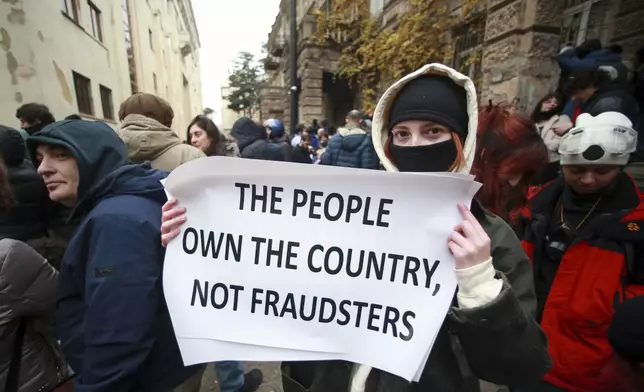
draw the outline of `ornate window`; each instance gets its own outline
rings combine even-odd
[[[483,41],[485,26],[485,19],[481,18],[473,21],[454,30],[454,46],[453,68],[471,78],[477,89],[480,90],[482,78],[482,63]]]
[[[597,38],[605,42],[608,38],[609,28],[609,24],[612,18],[613,1],[609,0],[565,0],[565,4],[563,21],[560,38],[560,48],[570,44],[577,46],[589,39]]]

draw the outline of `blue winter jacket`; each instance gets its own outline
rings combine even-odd
[[[628,69],[622,61],[622,56],[608,50],[604,49],[592,52],[582,58],[579,58],[575,49],[569,49],[557,55],[557,61],[564,77],[566,77],[576,70],[583,69],[594,69],[603,66],[612,66],[617,72],[617,78],[612,82],[626,82],[628,78]]]
[[[353,168],[379,169],[379,160],[374,148],[371,135],[358,127],[350,129],[342,128],[331,138],[325,151],[320,160],[320,164],[324,165],[348,167]]]
[[[31,154],[40,143],[64,147],[75,156],[79,171],[78,202],[70,217],[79,216],[83,217],[68,245],[60,270],[56,318],[58,332],[66,358],[77,376],[74,392],[170,392],[193,374],[197,369],[183,366],[162,290],[162,270],[165,251],[160,242],[161,206],[167,200],[160,181],[168,174],[152,169],[149,163],[129,166],[125,145],[112,129],[102,123],[83,121],[61,121],[48,126],[28,139]]]

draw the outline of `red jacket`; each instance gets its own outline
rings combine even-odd
[[[612,370],[611,359],[614,353],[605,335],[616,305],[633,296],[644,295],[644,194],[640,193],[630,177],[623,173],[618,182],[614,193],[602,200],[602,213],[595,216],[566,250],[553,278],[544,285],[547,274],[542,273],[544,240],[550,226],[550,219],[560,219],[553,213],[564,189],[563,179],[559,179],[533,192],[530,201],[530,210],[524,210],[525,225],[522,244],[533,265],[539,306],[542,310],[540,323],[549,340],[549,353],[553,361],[553,369],[543,378],[547,382],[570,392],[602,392],[613,391],[615,386],[623,384],[623,374]]]

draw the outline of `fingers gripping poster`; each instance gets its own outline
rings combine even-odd
[[[164,268],[164,292],[185,364],[225,360],[291,360],[340,359],[372,366],[411,380],[417,379],[453,300],[456,287],[453,259],[447,249],[447,237],[462,219],[456,205],[460,201],[468,203],[478,187],[469,176],[450,174],[407,174],[217,157],[189,162],[176,169],[167,179],[165,187],[187,210],[187,218],[178,237],[168,244]]]

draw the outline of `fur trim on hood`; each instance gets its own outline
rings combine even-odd
[[[372,134],[373,144],[382,164],[387,171],[398,171],[395,165],[386,157],[384,147],[388,137],[389,131],[388,119],[390,109],[398,93],[406,84],[420,76],[425,75],[443,75],[448,77],[454,81],[457,85],[461,86],[466,90],[466,94],[469,120],[468,125],[468,134],[463,147],[465,157],[466,165],[460,172],[465,174],[469,174],[474,159],[476,143],[476,135],[478,123],[478,101],[475,87],[472,81],[466,76],[445,65],[437,63],[433,63],[424,66],[418,70],[400,79],[387,89],[379,101],[374,113],[372,128]]]

